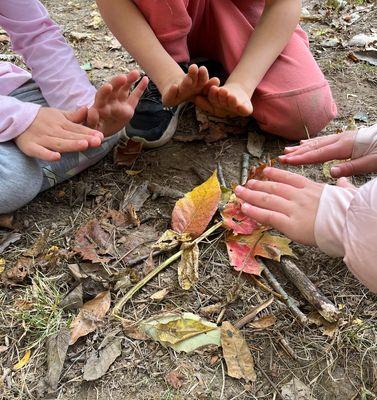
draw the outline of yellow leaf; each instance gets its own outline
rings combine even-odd
[[[249,348],[241,332],[237,329],[229,322],[225,321],[221,327],[221,343],[223,351],[223,355],[226,362],[229,377],[230,376],[239,379],[243,378],[247,381],[256,382],[256,374],[254,368],[254,362]]]
[[[21,360],[18,361],[13,367],[14,370],[20,370],[22,368],[29,362],[31,354],[31,350],[27,350],[27,351]]]
[[[199,236],[204,232],[216,211],[221,197],[221,190],[216,171],[206,182],[197,187],[192,191],[186,194],[184,198],[178,200],[173,211],[172,220],[172,226],[174,231],[181,233],[190,233],[194,238]]]
[[[6,262],[5,261],[2,257],[0,260],[0,273],[4,272],[5,268],[5,267]]]
[[[198,244],[193,245],[189,244],[182,244],[183,252],[180,262],[178,266],[178,279],[180,287],[185,290],[189,290],[199,279],[199,274],[198,270],[199,266],[199,249]]]
[[[105,316],[110,309],[111,301],[110,291],[106,291],[100,293],[93,299],[85,303],[80,310],[79,314],[77,316],[72,322],[70,328],[70,332],[71,338],[70,345],[74,344],[80,337],[85,336],[96,329],[99,323],[102,322]]]
[[[196,315],[190,313],[174,314],[169,313],[157,316],[145,321],[140,324],[140,329],[153,339],[158,341],[162,344],[170,347],[177,351],[183,351],[187,353],[191,352],[201,347],[209,345],[220,346],[220,331],[216,324],[207,321]]]
[[[163,235],[161,237],[153,246],[154,249],[158,250],[167,251],[171,250],[175,248],[182,243],[187,242],[192,240],[190,234],[185,233],[181,234],[170,229],[166,231],[165,231]]]
[[[150,298],[152,300],[160,301],[164,299],[167,295],[169,293],[169,289],[165,288],[163,289],[158,291],[151,295]]]
[[[144,171],[142,170],[127,170],[125,171],[127,175],[131,176],[135,176],[138,175]]]

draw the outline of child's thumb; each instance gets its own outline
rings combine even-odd
[[[82,124],[86,123],[88,111],[87,107],[83,106],[75,111],[70,112],[66,112],[65,115],[67,118],[69,120],[74,123],[81,124]]]

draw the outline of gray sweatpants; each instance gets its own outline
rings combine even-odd
[[[120,138],[120,133],[106,140],[101,147],[94,149],[90,149],[84,152],[70,153],[63,154],[61,160],[57,162],[47,162],[28,157],[20,151],[13,141],[0,143],[0,214],[10,213],[25,205],[35,198],[39,193],[57,184],[74,176],[96,163],[108,153]],[[48,107],[47,103],[35,82],[29,81],[9,95],[22,101],[36,103]]]

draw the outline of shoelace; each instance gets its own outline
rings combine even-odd
[[[147,99],[159,104],[162,102],[161,97],[161,95],[157,87],[154,83],[155,82],[150,81],[143,95],[142,99]],[[163,109],[172,113],[174,113],[174,111],[175,107],[170,107],[164,106]]]

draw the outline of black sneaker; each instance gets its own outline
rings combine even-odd
[[[130,138],[136,141],[142,142],[145,148],[153,148],[161,146],[165,144],[173,137],[178,125],[179,114],[183,104],[173,107],[164,107],[162,103],[162,97],[156,85],[150,81],[135,110],[134,116],[126,127],[126,135]]]

